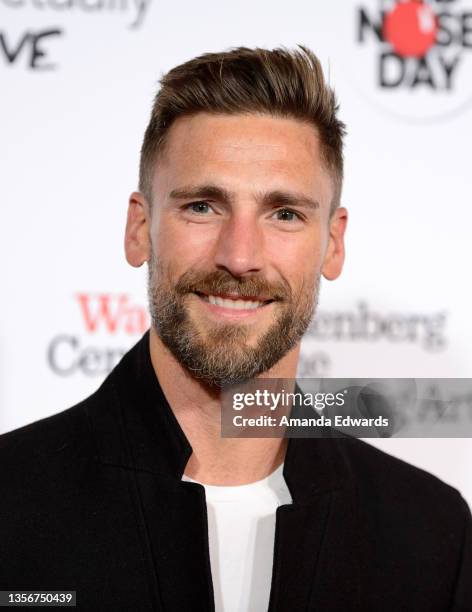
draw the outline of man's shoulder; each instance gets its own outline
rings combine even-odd
[[[35,446],[39,451],[38,444],[43,448],[47,447],[57,436],[61,437],[65,434],[75,432],[75,426],[84,418],[84,406],[89,398],[71,407],[66,408],[61,411],[21,426],[0,435],[0,452],[5,453],[14,452],[22,446],[22,450],[29,447],[33,441]]]
[[[470,574],[472,567],[472,516],[469,506],[457,489],[430,473],[393,456],[362,440],[345,438],[338,441],[344,461],[348,464],[357,493],[357,502],[353,512],[356,516],[360,538],[371,563],[381,566],[390,564],[392,576],[399,567],[403,568],[403,576],[416,576],[411,584],[419,584],[422,580],[433,585],[439,585],[438,580],[443,579],[443,585],[454,584],[454,603],[451,610],[471,610]]]
[[[125,386],[135,374],[133,370],[133,361],[139,357],[139,350],[148,338],[146,334],[120,361],[100,385],[97,390],[81,401],[74,405],[61,411],[0,435],[0,458],[2,462],[14,459],[18,461],[39,460],[43,457],[50,457],[59,452],[68,448],[77,450],[85,445],[91,449],[95,428],[110,426],[116,416],[113,408],[118,402],[117,381],[121,380]]]
[[[370,505],[387,507],[393,512],[408,512],[409,509],[416,512],[422,512],[425,519],[431,515],[448,521],[455,515],[470,516],[470,509],[458,490],[431,473],[394,456],[363,440],[347,437],[337,440],[341,454],[355,480],[357,488]]]
[[[79,403],[58,413],[46,417],[0,435],[0,462],[3,468],[0,472],[0,482],[3,490],[11,491],[26,485],[33,487],[42,486],[49,476],[57,478],[57,483],[67,480],[66,471],[72,476],[75,469],[95,455],[95,446],[88,418],[88,409],[94,404],[96,393]]]

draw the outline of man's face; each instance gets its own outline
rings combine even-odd
[[[161,340],[193,375],[214,386],[236,382],[266,372],[300,341],[313,315],[323,266],[335,250],[329,215],[333,190],[331,180],[321,161],[317,132],[314,128],[297,120],[266,115],[220,115],[199,114],[177,120],[170,129],[164,153],[156,164],[151,215],[148,220],[151,251],[149,262],[149,298],[153,324]],[[338,276],[329,271],[327,277]]]

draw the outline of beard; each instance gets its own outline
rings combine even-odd
[[[160,339],[178,361],[196,378],[215,388],[236,384],[249,380],[270,369],[300,341],[312,320],[318,300],[320,275],[313,276],[308,287],[305,282],[295,294],[287,282],[269,283],[259,276],[237,278],[224,270],[203,271],[189,270],[183,274],[175,284],[153,253],[149,262],[148,273],[148,297],[152,325]],[[216,323],[198,324],[193,320],[186,302],[188,296],[195,293],[209,295],[235,293],[247,298],[263,296],[275,302],[270,308],[274,310],[273,320],[268,329],[257,338],[255,346],[248,344],[251,326],[240,323]]]

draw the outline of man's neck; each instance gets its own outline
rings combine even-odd
[[[268,477],[284,460],[288,440],[282,438],[221,438],[221,410],[220,393],[192,376],[185,367],[181,365],[163,344],[155,331],[151,328],[150,339],[151,360],[162,390],[179,424],[192,447],[193,452],[184,471],[187,476],[202,483],[216,485],[238,485],[250,483]],[[272,368],[263,374],[263,378],[274,378],[295,379],[300,347],[298,343],[295,348],[286,355]]]

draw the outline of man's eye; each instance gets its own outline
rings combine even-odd
[[[289,221],[300,220],[300,217],[296,212],[286,208],[282,208],[284,209],[279,209],[273,214],[277,215],[277,220],[285,221]]]
[[[201,201],[197,202],[193,202],[185,206],[186,209],[197,214],[204,215],[211,211],[212,210],[210,206],[207,202]]]

